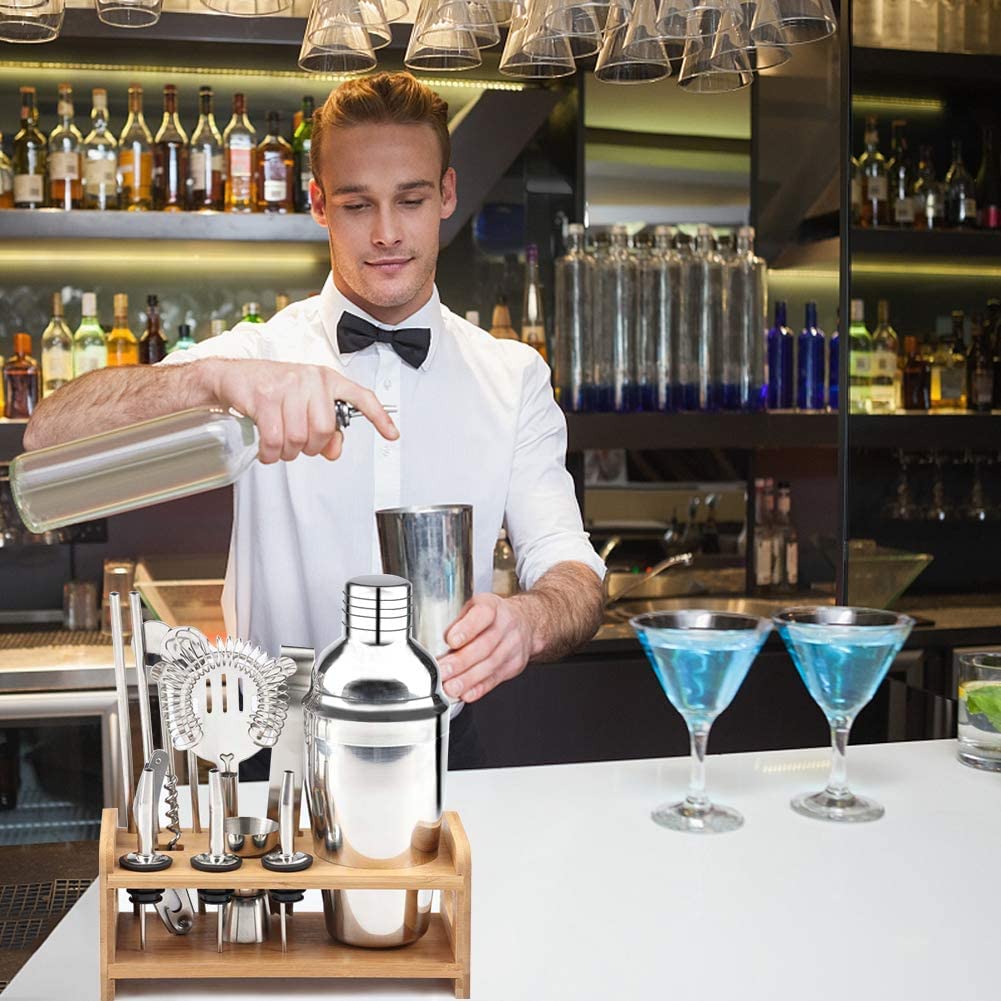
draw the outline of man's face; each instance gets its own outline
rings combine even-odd
[[[441,152],[433,130],[426,125],[368,124],[330,130],[323,153],[322,188],[313,181],[311,188],[313,218],[328,229],[332,271],[335,283],[342,293],[381,322],[397,323],[421,307],[431,294],[438,251],[440,222],[455,212],[455,173],[450,169],[441,178]]]

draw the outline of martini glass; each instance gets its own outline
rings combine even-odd
[[[773,619],[810,694],[826,715],[831,729],[833,750],[831,771],[826,788],[820,792],[800,795],[792,800],[792,809],[805,816],[840,822],[861,822],[877,820],[884,814],[884,807],[871,799],[855,795],[848,787],[846,757],[850,729],[857,714],[872,698],[914,625],[914,619],[888,611],[851,607],[811,606],[785,609]]]
[[[689,730],[691,746],[691,775],[688,793],[683,801],[659,806],[651,815],[657,824],[673,830],[697,833],[715,833],[735,830],[743,824],[743,816],[734,809],[712,803],[705,792],[705,756],[710,729],[717,716],[730,704],[771,628],[769,620],[746,615],[692,609],[680,611],[642,614],[630,620],[669,700],[684,718]]]

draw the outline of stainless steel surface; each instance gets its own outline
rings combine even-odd
[[[156,815],[167,768],[167,757],[164,751],[158,750],[153,752],[141,774],[133,805],[133,813],[136,823],[138,844],[136,851],[127,853],[120,861],[123,867],[133,870],[155,870],[165,868],[171,864],[172,859],[156,850]]]
[[[605,593],[614,599],[624,587],[636,585],[630,599],[681,597],[703,595],[733,596],[742,594],[746,586],[746,570],[743,559],[728,556],[712,557],[697,554],[691,566],[674,568],[671,573],[659,575],[648,580],[641,586],[637,584],[637,573],[611,570],[606,574],[604,583]]]
[[[263,943],[269,936],[270,911],[267,890],[237,890],[230,901],[225,905],[223,938],[225,942],[246,944]]]
[[[199,769],[197,756],[193,750],[186,751],[186,766],[188,781],[191,819],[193,832],[198,833],[202,832],[202,826],[200,816],[200,797],[199,792],[200,788]]]
[[[289,658],[295,663],[295,673],[287,680],[288,694],[287,717],[281,734],[272,750],[269,771],[269,781],[267,817],[276,821],[280,820],[281,798],[285,772],[291,771],[294,777],[293,794],[293,814],[297,830],[301,813],[302,776],[304,769],[304,735],[302,702],[309,690],[316,652],[311,648],[302,648],[282,645],[280,655]]]
[[[385,509],[376,512],[383,572],[409,579],[413,589],[414,638],[435,658],[444,654],[448,648],[444,638],[446,630],[458,617],[465,603],[473,596],[473,513],[470,505],[442,505],[438,506]]]
[[[271,852],[279,842],[279,825],[267,818],[245,817],[228,817],[224,819],[225,842],[227,851],[241,858],[259,858]]]
[[[604,603],[606,609],[621,601],[628,595],[634,592],[669,569],[679,566],[691,566],[694,556],[692,552],[687,552],[667,557],[656,564],[644,575],[637,575],[635,581],[624,586],[611,596],[606,592]]]
[[[195,855],[192,859],[192,867],[204,871],[230,871],[240,867],[241,859],[226,850],[224,803],[220,773],[215,769],[211,769],[208,776],[209,796],[209,844],[208,851]]]
[[[637,615],[649,612],[671,611],[689,609],[700,609],[749,615],[759,617],[770,617],[795,602],[796,597],[776,598],[760,598],[696,596],[685,598],[651,599],[626,601],[612,611],[610,617],[618,621],[625,621]],[[833,598],[827,599],[814,600],[814,604],[833,604]]]
[[[120,595],[113,591],[109,597],[111,612],[112,640],[118,708],[119,772],[121,783],[119,802],[119,827],[124,817],[126,829],[135,831],[135,820],[132,812],[134,795],[134,788],[129,700],[126,673],[124,640],[122,628]]]
[[[163,897],[155,906],[163,924],[171,934],[180,935],[187,934],[193,928],[195,914],[189,891],[185,889],[166,888],[163,893]]]
[[[234,754],[223,753],[219,755],[223,768],[220,774],[220,780],[222,789],[224,808],[224,817],[229,818],[239,816],[239,782],[238,773],[233,766]]]
[[[295,774],[291,770],[284,772],[280,795],[279,838],[279,849],[269,853],[262,858],[262,865],[272,871],[299,871],[309,867],[313,860],[309,853],[295,850],[294,840],[297,824],[297,816],[294,805]],[[284,903],[282,905],[283,942],[284,940]]]
[[[345,598],[345,635],[319,656],[311,689],[304,703],[307,767],[305,785],[310,810],[314,852],[329,862],[356,867],[410,867],[430,861],[437,857],[447,761],[448,713],[435,660],[411,638],[411,584],[398,576],[369,576],[348,581]],[[432,891],[351,890],[323,892],[327,931],[337,941],[368,947],[388,947],[410,943],[427,931]]]

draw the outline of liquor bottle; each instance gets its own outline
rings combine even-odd
[[[285,293],[277,293],[275,297],[275,315],[289,306],[291,302],[290,297]]]
[[[88,209],[107,210],[117,209],[119,204],[118,185],[118,163],[117,142],[109,128],[106,90],[98,88],[92,91],[93,106],[91,114],[92,128],[84,140],[82,148],[83,164],[83,206]]]
[[[49,136],[48,150],[49,200],[51,206],[65,210],[78,209],[82,204],[81,147],[84,140],[74,123],[74,107],[72,97],[72,87],[68,84],[59,84],[58,112],[60,122]]]
[[[153,152],[153,203],[155,209],[171,212],[183,211],[187,202],[187,186],[189,178],[188,161],[188,138],[180,122],[177,112],[177,87],[168,83],[163,89],[163,117],[154,141]]]
[[[181,324],[178,329],[178,337],[174,344],[170,347],[168,353],[172,353],[189,349],[196,345],[192,328],[189,324]]]
[[[985,331],[988,336],[991,350],[994,373],[994,385],[992,403],[992,409],[1001,409],[1001,299],[991,297],[987,304],[987,313],[985,321]]]
[[[766,403],[767,386],[764,330],[767,326],[767,265],[754,251],[754,228],[742,225],[737,232],[735,251],[726,263],[724,296],[727,306],[724,316],[723,346],[716,394],[720,409],[727,410],[761,411]]]
[[[224,164],[223,141],[215,122],[213,110],[213,92],[211,87],[203,86],[199,88],[199,119],[191,138],[189,157],[190,183],[190,196],[189,207],[193,210],[222,210],[224,206]]]
[[[913,177],[913,167],[903,130],[907,125],[906,121],[896,120],[891,123],[891,159],[888,165],[890,216],[893,225],[902,228],[912,228],[914,224],[914,207],[912,199]]]
[[[519,591],[519,584],[516,569],[516,560],[511,546],[507,538],[507,531],[502,528],[499,532],[493,553],[492,593],[505,597],[509,597]]]
[[[849,332],[849,413],[867,413],[871,411],[871,393],[873,344],[872,337],[865,325],[863,300],[853,299],[851,303],[851,312]]]
[[[917,337],[908,336],[903,339],[906,359],[903,375],[903,409],[909,411],[926,411],[930,409],[930,367],[919,351]]]
[[[0,210],[14,208],[13,188],[14,184],[14,172],[13,165],[3,148],[3,134],[0,132]]]
[[[114,367],[139,364],[139,342],[129,327],[128,308],[128,296],[122,292],[114,295],[113,303],[114,309],[114,321],[113,328],[107,339],[107,367]]]
[[[1001,173],[999,169],[998,154],[995,146],[993,126],[988,125],[983,127],[983,148],[982,157],[976,180],[977,218],[979,227],[983,229],[1001,229]]]
[[[971,321],[971,343],[967,362],[968,410],[985,413],[992,409],[994,381],[994,367],[992,353],[980,314],[974,314]]]
[[[861,226],[861,218],[863,194],[863,177],[858,159],[852,155],[850,159],[851,222],[853,226]]]
[[[257,211],[284,213],[294,211],[294,159],[292,147],[280,134],[280,114],[271,110],[267,115],[267,133],[257,147],[256,156],[256,169]]]
[[[539,276],[538,247],[531,243],[526,249],[526,273],[522,314],[521,340],[537,350],[544,359],[548,360],[548,356],[541,284]]]
[[[587,410],[586,392],[590,382],[592,319],[592,296],[594,277],[594,258],[585,250],[585,232],[582,224],[568,224],[566,254],[555,261],[555,309],[553,373],[556,398],[564,410],[574,412]]]
[[[836,327],[828,341],[827,390],[827,408],[831,411],[837,411],[839,406],[839,380],[840,358],[840,313],[838,309],[836,317]]]
[[[861,225],[865,227],[886,226],[889,222],[888,181],[885,159],[879,149],[879,140],[876,116],[868,116],[865,133],[865,151],[859,160],[863,183],[861,215]]]
[[[491,326],[489,331],[492,336],[501,339],[512,339],[517,340],[518,336],[512,325],[511,317],[506,294],[500,292],[492,312]]]
[[[636,306],[638,287],[638,265],[630,251],[627,227],[615,225],[609,230],[608,249],[597,258],[593,306],[595,327],[594,358],[594,391],[593,408],[605,411],[625,411],[634,408],[634,373]],[[710,232],[709,249],[712,253]]]
[[[795,404],[795,334],[787,325],[787,303],[779,299],[775,304],[773,325],[766,334],[768,374],[768,410],[790,410]]]
[[[294,129],[292,145],[294,154],[295,170],[295,211],[306,212],[310,211],[309,183],[312,178],[312,172],[310,156],[314,109],[314,102],[312,96],[307,95],[302,98],[302,120]]]
[[[52,317],[41,338],[42,395],[46,397],[73,379],[73,335],[64,319],[62,296],[59,291],[52,294]]]
[[[152,187],[153,165],[152,136],[143,116],[143,89],[137,83],[129,86],[129,113],[119,140],[119,162],[120,206],[130,211],[144,211],[153,208]]]
[[[13,201],[16,208],[42,208],[45,204],[46,154],[47,149],[46,138],[37,126],[38,117],[35,87],[21,87],[21,127],[14,140],[12,164],[14,173],[13,186]]]
[[[941,338],[932,360],[930,397],[932,410],[965,410],[967,402],[967,378],[966,357],[964,347],[964,330],[965,316],[962,311],[952,311],[952,336]]]
[[[213,318],[210,322],[210,329],[209,338],[219,336],[225,332],[227,328],[225,320],[218,318]]]
[[[13,340],[14,352],[7,360],[3,367],[4,407],[4,416],[8,419],[26,419],[32,415],[39,398],[39,372],[37,363],[31,355],[31,338],[28,333],[19,332],[14,334]]]
[[[755,585],[760,589],[770,588],[774,582],[773,575],[774,556],[773,529],[766,506],[765,479],[755,479],[754,565],[753,563]]]
[[[920,229],[938,229],[945,225],[945,204],[941,185],[938,183],[934,165],[932,147],[922,145],[919,150],[919,160],[912,189],[912,197],[914,216],[914,227]]]
[[[82,307],[81,322],[73,336],[73,355],[74,379],[90,371],[106,368],[108,359],[106,336],[97,318],[96,294],[92,292],[85,292],[82,298]]]
[[[946,222],[950,227],[975,228],[977,218],[974,181],[966,169],[963,161],[961,140],[957,139],[952,140],[953,159],[945,178],[946,192]]]
[[[897,394],[895,384],[895,374],[897,369],[899,345],[896,333],[890,324],[887,300],[878,300],[878,324],[872,335],[872,365],[870,389],[871,413],[893,413],[897,407]]]
[[[167,353],[167,343],[162,333],[158,297],[153,294],[147,295],[146,327],[139,341],[139,364],[155,364],[164,358]]]
[[[778,572],[773,583],[774,587],[782,591],[795,591],[798,586],[798,536],[791,515],[791,486],[786,482],[779,482],[778,487],[778,495],[775,519],[776,550],[778,558],[775,565]]]
[[[254,163],[256,134],[247,116],[245,95],[237,92],[233,98],[233,111],[232,116],[223,133],[225,156],[225,210],[232,212],[252,212],[255,207],[255,174]]]
[[[697,374],[698,408],[704,410],[715,410],[721,406],[718,389],[722,374],[716,366],[723,357],[723,282],[725,265],[722,257],[716,252],[711,227],[701,224],[696,233],[695,252],[686,263],[684,301],[686,309],[685,325],[691,329],[693,338],[698,337]]]
[[[825,359],[826,339],[824,333],[817,324],[817,303],[812,301],[806,304],[804,329],[799,334],[797,348],[798,361],[797,368],[797,406],[802,410],[823,410],[825,402]]]
[[[251,301],[243,305],[241,309],[241,322],[260,323],[265,323],[260,311],[260,305],[256,302]]]

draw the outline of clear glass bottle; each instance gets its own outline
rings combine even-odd
[[[876,116],[869,116],[866,121],[865,140],[865,151],[859,159],[859,165],[862,176],[863,188],[860,222],[863,227],[887,226],[889,222],[889,188],[885,158],[879,149],[879,136]]]
[[[294,211],[294,159],[292,147],[281,135],[280,116],[278,112],[272,111],[267,114],[267,133],[258,145],[256,153],[256,169],[257,211],[283,214]]]
[[[65,321],[61,292],[55,292],[52,296],[52,315],[49,323],[43,332],[41,340],[42,395],[46,397],[73,379],[73,335]]]
[[[656,352],[656,406],[659,411],[667,412],[676,408],[673,394],[675,382],[674,367],[678,340],[683,321],[683,255],[678,246],[678,232],[673,226],[659,225],[654,230],[654,253],[658,288],[655,298],[656,317],[655,324]]]
[[[188,137],[181,124],[177,110],[177,87],[168,83],[163,90],[163,116],[154,141],[153,152],[153,208],[163,211],[176,212],[184,210],[187,203],[187,188],[189,180],[188,157]]]
[[[513,550],[508,540],[506,530],[502,528],[499,532],[493,555],[492,593],[504,597],[508,597],[519,592],[519,584],[516,569],[516,561]]]
[[[601,408],[617,411],[635,410],[635,348],[636,344],[637,264],[630,251],[628,231],[625,226],[615,225],[610,230],[608,252],[598,260],[596,274],[595,314],[601,352],[596,357],[596,385],[599,402],[608,405]]]
[[[213,111],[213,92],[211,87],[203,86],[199,90],[199,118],[191,138],[189,156],[190,193],[188,206],[193,210],[222,210],[224,206],[224,158],[223,141],[216,124]]]
[[[45,135],[37,128],[38,116],[35,87],[20,87],[21,107],[21,127],[14,139],[12,164],[13,168],[13,201],[16,208],[40,208],[46,205],[45,181],[47,170],[47,144]]]
[[[13,188],[14,184],[14,174],[13,165],[3,148],[3,133],[0,131],[0,210],[14,208]]]
[[[526,272],[524,289],[520,339],[540,353],[543,358],[548,360],[547,342],[541,281],[539,273],[538,246],[530,243],[526,249]]]
[[[19,332],[14,334],[13,341],[14,352],[3,365],[4,415],[6,419],[26,419],[32,415],[39,399],[39,371],[37,362],[31,355],[32,346],[30,334]]]
[[[143,211],[151,209],[153,205],[152,187],[153,169],[153,138],[143,116],[143,88],[136,83],[129,87],[129,113],[119,140],[118,168],[121,206],[130,211]]]
[[[946,194],[946,221],[949,226],[960,228],[972,228],[976,226],[977,214],[974,181],[965,166],[962,154],[962,141],[955,137],[952,142],[953,159],[945,178]]]
[[[233,212],[250,212],[255,210],[255,159],[256,133],[247,116],[245,95],[237,92],[233,97],[233,111],[232,116],[223,133],[226,181],[225,211]]]
[[[302,97],[302,120],[294,129],[292,146],[294,155],[295,173],[295,209],[300,212],[310,212],[309,182],[312,178],[312,172],[310,156],[314,109],[314,101],[312,96],[307,95]]]
[[[914,226],[918,229],[936,229],[944,225],[944,201],[939,195],[939,190],[933,159],[932,147],[924,145],[919,150],[920,154],[912,187],[912,199],[914,215]]]
[[[825,403],[825,362],[826,338],[817,321],[817,302],[810,301],[806,303],[804,328],[798,336],[797,349],[797,407],[802,410],[823,410]]]
[[[129,327],[128,306],[128,296],[124,293],[116,293],[113,300],[114,314],[113,328],[107,339],[107,367],[115,367],[139,364],[139,342]]]
[[[794,333],[787,323],[787,305],[785,301],[780,300],[775,303],[773,325],[766,334],[768,379],[767,404],[769,410],[788,410],[794,407],[796,398],[795,389],[796,376],[795,355],[796,338]]]
[[[82,135],[74,123],[73,87],[65,83],[59,85],[59,97],[57,111],[60,121],[48,137],[49,205],[65,210],[78,209],[82,204],[82,176],[81,159]]]
[[[891,413],[897,410],[897,394],[895,382],[895,376],[898,366],[899,343],[897,335],[890,323],[888,300],[878,300],[877,326],[872,335],[870,398],[870,409],[872,413]]]
[[[139,364],[155,364],[163,359],[167,353],[167,343],[162,332],[161,319],[157,295],[151,294],[147,296],[146,327],[139,341]]]
[[[871,409],[871,399],[873,346],[872,337],[865,324],[864,304],[862,299],[852,299],[851,304],[851,314],[849,332],[849,413],[869,413]]]
[[[594,277],[594,258],[585,250],[585,230],[581,224],[568,224],[566,254],[555,261],[555,314],[553,374],[556,398],[565,411],[584,411],[587,407],[585,394],[586,376],[591,364],[592,300]]]
[[[73,361],[75,378],[94,370],[105,368],[108,362],[107,339],[97,317],[96,295],[92,292],[85,292],[82,298],[81,322],[73,337]]]
[[[109,127],[106,90],[98,88],[92,91],[91,129],[83,141],[82,151],[83,163],[83,206],[88,209],[105,210],[117,209],[119,205],[118,180],[118,163],[117,142]]]
[[[192,327],[188,324],[181,324],[178,329],[178,336],[176,341],[169,349],[168,353],[172,353],[189,349],[196,345]]]
[[[654,330],[653,302],[649,295],[648,279],[654,257],[653,234],[642,229],[634,235],[631,242],[631,249],[636,271],[636,303],[634,353],[634,409],[640,411],[656,411],[656,340]]]
[[[965,325],[965,314],[958,310],[952,312],[952,332],[951,336],[941,338],[932,359],[930,396],[932,410],[965,410],[967,405],[967,372],[964,329]]]
[[[232,484],[256,459],[259,446],[257,429],[250,419],[227,409],[201,406],[44,449],[24,453],[15,458],[10,468],[11,490],[22,519],[32,532],[41,532],[92,519],[109,516]],[[340,401],[336,401],[338,427],[343,429],[360,414]]]
[[[901,120],[896,120],[891,123],[891,159],[888,165],[890,216],[892,224],[899,228],[914,228],[914,206],[913,199],[914,170],[909,151],[906,137],[903,131],[908,122]]]
[[[720,409],[731,410],[760,411],[765,407],[767,394],[765,329],[767,325],[767,264],[754,253],[754,228],[743,225],[737,232],[735,252],[726,263],[725,303],[722,372],[719,393]]]

